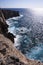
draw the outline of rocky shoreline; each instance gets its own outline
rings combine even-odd
[[[13,17],[19,16],[19,11],[15,11],[3,9],[0,9],[3,13],[6,20],[7,19]]]
[[[0,9],[0,65],[43,65],[43,63],[39,62],[41,61],[31,60],[27,59],[24,55],[13,46],[14,41],[14,37],[15,37],[12,33],[8,33],[8,26],[6,22],[6,18],[7,19],[11,17],[19,16],[19,12],[17,11],[4,10]]]

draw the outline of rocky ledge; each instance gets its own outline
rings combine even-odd
[[[5,21],[5,16],[4,18],[3,12],[4,11],[0,10],[0,65],[43,65],[43,63],[39,62],[40,61],[31,60],[27,59],[22,53],[15,48],[13,44],[14,40],[14,36],[15,37],[13,34],[9,33],[8,32],[8,26]],[[7,12],[4,10],[6,12],[4,14]],[[7,16],[7,15],[6,14],[6,16]],[[8,18],[9,18],[9,17],[8,16]]]

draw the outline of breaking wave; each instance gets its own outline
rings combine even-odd
[[[36,15],[32,16],[34,15],[30,12],[29,12],[25,11],[27,12],[24,11],[23,10],[22,15],[15,17],[10,18],[6,21],[9,26],[8,30],[10,31],[7,31],[12,33],[17,37],[13,40],[15,41],[14,46],[16,46],[16,48],[20,50],[26,57],[32,59],[39,60],[43,62],[43,24],[41,22],[43,21],[43,17],[40,18],[35,16]],[[29,11],[29,10],[28,9],[28,11]]]

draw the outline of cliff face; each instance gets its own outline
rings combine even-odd
[[[6,11],[2,10],[0,10],[0,33],[2,33],[5,37],[9,38],[14,44],[14,37],[15,37],[12,33],[8,33],[8,26],[5,21],[6,21],[4,15],[5,14],[7,19],[8,18],[11,16],[7,17]],[[4,12],[3,13],[3,11],[4,11]],[[8,12],[8,14],[9,14],[9,13]],[[17,14],[17,13],[16,12],[16,14]]]
[[[42,63],[38,61],[33,60],[29,60],[19,51],[13,46],[13,41],[14,37],[13,34],[9,33],[8,32],[8,26],[5,21],[5,18],[2,11],[1,10],[0,17],[0,65],[43,65],[43,63]],[[4,10],[6,12],[4,14],[7,12]],[[6,16],[7,16],[7,15],[6,14]],[[8,16],[8,18],[9,18],[9,17]]]
[[[15,37],[12,33],[8,33],[8,26],[5,21],[6,21],[6,19],[13,17],[19,16],[19,12],[18,11],[14,11],[8,10],[0,9],[0,25],[1,31],[0,32],[2,33],[7,37],[14,43],[14,39]]]
[[[6,20],[7,19],[13,17],[19,16],[19,11],[15,11],[7,10],[1,9],[1,13],[2,11]]]
[[[26,60],[26,58],[24,57],[24,55],[21,54],[21,52],[18,51],[16,48],[13,47],[14,38],[15,36],[12,34],[11,33],[8,33],[8,25],[6,24],[4,15],[6,13],[6,11],[4,11],[5,12],[3,15],[3,11],[2,10],[0,10],[0,65],[25,65],[24,61],[23,60]],[[22,56],[22,59],[21,59]],[[15,15],[14,16],[15,16]],[[6,16],[7,17],[7,16]],[[9,18],[9,17],[8,18]],[[10,41],[11,40],[11,41]],[[24,58],[23,57],[24,57]],[[25,58],[25,59],[24,58]]]
[[[13,43],[7,38],[3,36],[5,35],[1,34],[0,35],[0,65],[25,65],[24,62],[25,61],[21,61],[24,59],[26,60],[26,59],[17,49],[13,47]],[[20,58],[20,56],[21,56],[21,57]],[[22,56],[22,59],[21,58]],[[24,57],[24,58],[23,59],[23,57]]]

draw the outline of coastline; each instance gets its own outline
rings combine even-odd
[[[12,65],[13,64],[14,65],[18,64],[18,65],[21,64],[21,65],[25,65],[26,64],[26,65],[43,65],[43,63],[40,62],[35,60],[29,60],[29,59],[27,59],[21,52],[16,49],[15,47],[13,47],[14,38],[15,36],[12,34],[11,33],[8,33],[8,26],[5,21],[6,21],[6,19],[11,18],[11,17],[16,17],[16,16],[19,16],[19,12],[15,11],[13,12],[13,11],[8,11],[8,10],[0,10],[0,57],[1,59],[0,60],[1,60],[0,65],[2,64],[2,65],[7,65],[7,64],[10,65],[11,64]],[[10,13],[12,12],[12,14],[9,14]],[[15,61],[15,64],[14,64],[14,61]],[[7,15],[8,13],[9,15]],[[6,13],[6,12],[8,12]],[[3,50],[3,49],[5,49]],[[8,60],[10,60],[8,61]],[[11,64],[11,63],[13,63]],[[14,13],[14,14],[13,14]],[[9,63],[10,63],[10,64]]]

